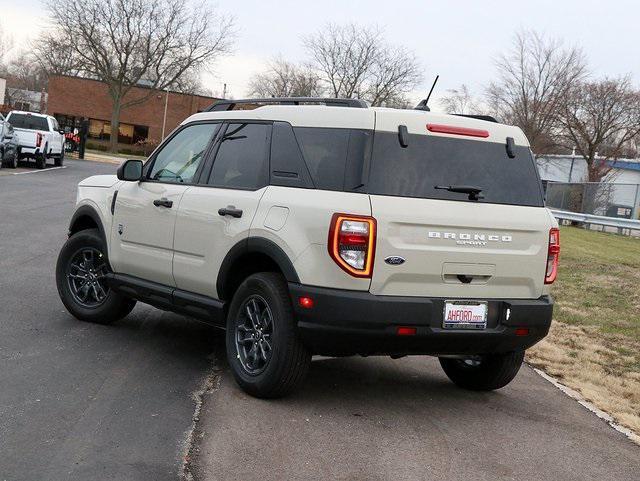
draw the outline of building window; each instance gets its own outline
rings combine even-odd
[[[127,144],[133,144],[144,141],[148,138],[148,127],[146,126],[135,125],[124,123],[120,123],[119,126],[118,139],[118,143]],[[89,119],[89,130],[88,137],[101,140],[110,140],[111,134],[111,127],[110,122],[97,119]]]

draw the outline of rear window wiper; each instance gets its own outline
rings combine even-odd
[[[470,200],[476,201],[485,197],[481,193],[483,189],[479,187],[475,186],[465,185],[451,185],[447,186],[437,185],[433,188],[441,190],[446,190],[452,192],[468,194]]]

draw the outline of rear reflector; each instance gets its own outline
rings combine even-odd
[[[516,336],[527,336],[529,333],[529,329],[527,328],[516,328],[515,332]]]
[[[328,241],[328,250],[331,257],[344,271],[355,277],[370,278],[372,273],[375,249],[376,229],[376,222],[373,217],[352,215],[336,213],[332,216]]]
[[[417,331],[417,328],[413,327],[406,327],[402,326],[397,328],[396,334],[399,336],[411,336],[416,335]]]
[[[560,233],[558,228],[551,228],[549,234],[548,254],[545,279],[545,284],[551,284],[556,280],[558,269],[560,249]]]
[[[308,297],[299,297],[298,302],[299,306],[304,308],[309,309],[314,307],[314,302],[312,298]]]
[[[447,134],[467,136],[485,138],[489,137],[489,132],[486,130],[469,128],[454,126],[439,124],[427,124],[426,126],[428,131],[436,133],[442,133]]]

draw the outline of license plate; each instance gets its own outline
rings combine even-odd
[[[473,302],[475,301],[446,301],[444,311],[443,327],[451,329],[485,329],[487,322],[488,303],[483,301]]]

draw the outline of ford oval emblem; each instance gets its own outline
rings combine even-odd
[[[405,261],[406,260],[402,257],[398,256],[389,256],[384,259],[384,260],[387,264],[394,265],[400,265],[404,263]]]

